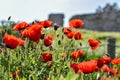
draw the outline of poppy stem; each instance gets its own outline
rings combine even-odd
[[[95,51],[91,50],[92,55],[95,53],[93,52]]]
[[[8,80],[10,80],[10,55],[8,55]]]
[[[84,80],[84,74],[81,74],[80,78],[81,76],[81,80]]]

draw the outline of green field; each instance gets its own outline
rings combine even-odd
[[[23,46],[25,47],[18,47],[14,49],[5,48],[7,47],[3,46],[1,49],[0,56],[0,80],[45,80],[43,79],[48,78],[51,80],[97,80],[97,75],[100,74],[102,79],[103,78],[110,77],[108,78],[114,77],[110,80],[119,80],[119,77],[112,76],[110,75],[108,76],[107,74],[100,70],[101,71],[91,73],[89,74],[77,74],[70,68],[70,64],[73,62],[79,63],[82,62],[90,60],[95,60],[102,57],[102,56],[106,54],[106,45],[100,47],[93,51],[91,49],[88,44],[88,40],[91,39],[96,39],[100,41],[102,45],[103,44],[107,44],[107,39],[110,38],[115,38],[116,40],[116,45],[119,45],[120,43],[120,33],[118,32],[100,32],[87,30],[81,29],[72,29],[75,30],[79,30],[82,34],[82,40],[78,40],[78,41],[73,39],[69,39],[64,35],[62,31],[62,27],[60,27],[56,32],[53,28],[45,29],[42,30],[42,33],[45,33],[45,37],[47,34],[51,34],[54,35],[54,39],[51,46],[52,48],[44,46],[43,41],[44,40],[41,40],[37,43],[33,42],[26,38],[24,38],[26,42],[27,43]],[[12,29],[13,28],[1,27],[2,31],[0,32],[1,36],[0,35],[1,41],[2,44],[3,42],[3,38],[5,33],[12,34],[18,37],[23,37],[16,31],[12,30]],[[47,52],[53,54],[52,67],[47,63],[42,62],[41,59],[41,55],[43,52]],[[70,54],[74,51],[78,50],[79,49],[83,50],[85,54],[81,57],[76,60],[72,60],[70,57]],[[20,70],[20,76],[18,76],[15,78],[13,78],[13,73],[18,70]],[[119,57],[120,51],[120,49],[116,48],[116,52],[118,57]],[[61,57],[62,52],[67,54],[67,57]],[[120,69],[119,65],[118,64],[118,69]]]

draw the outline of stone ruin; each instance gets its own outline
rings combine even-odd
[[[100,6],[96,9],[96,13],[89,14],[77,15],[74,16],[69,20],[74,19],[79,19],[83,20],[85,24],[84,25],[82,28],[87,29],[99,31],[113,31],[120,32],[120,10],[116,3],[112,4],[114,5],[106,4],[107,5],[103,8],[100,7]],[[64,14],[50,14],[48,20],[50,20],[54,22],[52,23],[57,23],[58,25],[63,26],[64,22]]]
[[[63,26],[64,22],[64,14],[49,14],[49,16],[48,20],[50,20],[54,23],[56,23],[61,26]]]
[[[117,4],[113,4],[113,5],[108,4],[102,9],[101,7],[98,7],[97,11],[96,9],[96,13],[90,14],[76,15],[74,16],[69,20],[74,19],[79,19],[83,20],[85,24],[84,25],[82,28],[87,29],[99,31],[113,31],[120,32],[120,10],[117,6]]]

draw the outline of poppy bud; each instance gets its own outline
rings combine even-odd
[[[64,39],[64,35],[62,35],[62,39]]]
[[[40,39],[44,39],[45,34],[43,34],[45,33],[41,34]]]
[[[61,43],[60,39],[58,42],[58,45],[62,44]]]
[[[14,79],[15,78],[18,76],[19,78],[20,74],[20,70],[15,71],[12,75]]]
[[[53,51],[53,47],[50,45],[49,47],[50,51]]]
[[[47,63],[49,67],[52,67],[53,66],[52,61],[48,61]]]
[[[80,41],[80,46],[82,46],[82,43]]]
[[[10,15],[8,18],[8,22],[11,18],[11,17]]]
[[[59,25],[55,24],[54,25],[54,30],[56,31],[59,27]]]
[[[49,78],[45,78],[44,80],[51,80]]]

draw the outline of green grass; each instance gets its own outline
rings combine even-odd
[[[46,34],[51,34],[55,36],[55,37],[52,44],[53,50],[50,50],[49,47],[45,47],[43,43],[43,40],[40,40],[39,43],[35,43],[32,41],[27,40],[29,39],[25,39],[26,41],[24,48],[18,47],[12,50],[8,48],[4,47],[5,51],[6,52],[0,52],[0,70],[1,68],[0,75],[0,80],[14,80],[12,76],[13,72],[17,70],[20,70],[22,75],[15,80],[42,80],[47,77],[51,78],[51,80],[81,80],[79,79],[88,80],[96,80],[96,76],[98,72],[95,72],[90,74],[86,74],[82,75],[76,74],[74,72],[70,67],[70,63],[73,62],[81,62],[94,59],[98,59],[100,57],[105,54],[106,50],[106,45],[101,47],[100,47],[94,51],[93,51],[88,47],[88,39],[94,38],[92,39],[98,39],[101,43],[102,44],[106,44],[108,38],[116,38],[116,45],[120,44],[120,36],[119,38],[120,33],[114,32],[100,32],[87,30],[81,29],[78,30],[83,34],[83,39],[79,41],[77,41],[73,39],[72,40],[67,38],[63,33],[62,31],[62,27],[56,31],[55,32],[53,28],[47,29],[45,29],[41,32]],[[53,66],[51,68],[47,63],[43,63],[41,60],[41,54],[44,52],[48,52],[52,54],[53,56],[53,60],[52,62]],[[70,57],[71,52],[75,51],[78,49],[82,49],[85,53],[86,54],[77,60],[72,60]],[[2,40],[3,42],[3,37],[5,33],[13,34],[20,37],[16,31],[14,31],[10,28],[4,28],[2,31]],[[61,56],[62,53],[67,53],[67,57],[63,58]],[[28,44],[36,47],[36,49],[32,49]],[[117,53],[120,53],[118,47]],[[59,40],[61,44],[58,45],[58,44]],[[86,46],[89,48],[84,48],[82,47],[87,47]],[[82,46],[80,44],[81,42]],[[74,30],[76,30],[75,28]],[[65,38],[62,38],[63,37]]]
[[[83,34],[83,38],[87,39],[92,38],[97,39],[104,43],[108,38],[115,38],[116,40],[116,44],[120,44],[120,36],[119,38],[120,32],[101,32],[88,30],[80,29],[80,30]]]

